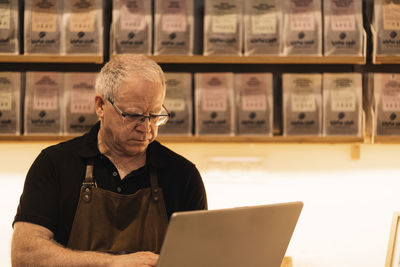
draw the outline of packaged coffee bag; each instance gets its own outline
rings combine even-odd
[[[281,1],[277,0],[249,0],[244,2],[245,9],[244,18],[244,55],[256,55],[269,54],[280,55],[282,52],[282,30],[283,18]]]
[[[159,127],[159,135],[192,135],[192,111],[193,107],[192,102],[192,73],[176,73],[168,72],[165,73],[166,83],[166,96],[164,101],[164,105],[170,113],[170,117],[166,124]]]
[[[282,77],[283,101],[283,136],[294,135],[321,135],[321,100],[322,96],[321,92],[322,74],[283,74]]]
[[[323,131],[324,135],[348,135],[361,136],[362,128],[362,75],[359,73],[323,73],[323,84],[324,116]]]
[[[324,0],[324,55],[356,55],[361,56],[363,52],[363,31],[362,8],[362,0]]]
[[[61,134],[62,93],[63,81],[63,74],[56,72],[27,72],[26,75],[25,101],[24,116],[24,134]]]
[[[25,0],[24,23],[24,53],[27,54],[41,53],[50,54],[62,54],[61,42],[62,30],[63,30],[62,19],[63,0]]]
[[[2,0],[0,3],[0,53],[15,54],[19,54],[19,40],[18,35],[19,37],[18,22],[18,0]]]
[[[21,74],[16,72],[0,72],[0,134],[16,135],[20,134],[20,102],[21,80]]]
[[[271,136],[273,132],[273,84],[272,73],[238,73],[234,75],[235,77],[236,112],[237,122],[237,132],[239,135],[258,134]]]
[[[374,16],[373,25],[376,32],[374,36],[374,45],[373,45],[375,53],[379,55],[396,55],[400,53],[400,2],[396,0],[374,0]]]
[[[63,19],[65,30],[65,54],[96,54],[101,55],[103,52],[103,17],[102,0],[72,0],[68,1],[64,1],[64,8]]]
[[[302,55],[306,54],[311,55],[322,55],[322,43],[321,4],[320,0],[286,0],[284,8],[284,55]]]
[[[64,132],[67,134],[73,134],[84,133],[90,130],[91,128],[98,120],[95,110],[94,97],[95,99],[95,84],[97,73],[64,73],[64,88],[65,116]]]
[[[400,74],[396,73],[374,73],[374,93],[375,103],[374,105],[376,121],[376,135],[400,135]]]
[[[155,0],[155,25],[154,29],[155,31],[154,54],[176,54],[193,55],[193,49],[193,0]]]
[[[131,53],[142,54],[151,54],[152,50],[152,1],[144,0],[113,0],[112,32],[111,36],[112,42],[112,53],[115,54]]]
[[[195,131],[196,135],[218,134],[229,135],[234,135],[234,129],[235,129],[233,92],[234,92],[233,85],[233,73],[195,73],[195,100],[196,104],[195,111],[195,116],[196,120]]]
[[[203,55],[242,55],[242,20],[243,14],[242,5],[242,1],[238,0],[205,0],[204,32],[204,38]]]

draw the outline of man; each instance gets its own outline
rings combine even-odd
[[[161,68],[154,62],[143,56],[121,55],[114,58],[103,67],[96,81],[95,107],[99,120],[89,133],[69,141],[44,149],[32,165],[27,175],[22,195],[15,219],[11,253],[13,266],[155,266],[169,219],[173,212],[207,208],[206,194],[199,172],[193,164],[155,141],[158,129],[168,118],[168,113],[162,104],[165,96],[165,81]]]

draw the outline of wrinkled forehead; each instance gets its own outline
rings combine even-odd
[[[118,91],[117,89],[116,99],[124,100],[124,98],[131,99],[144,99],[142,100],[156,99],[159,101],[163,102],[166,92],[165,87],[160,79],[151,79],[142,75],[131,75],[126,77],[121,81]]]

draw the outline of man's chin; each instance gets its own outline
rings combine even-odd
[[[145,152],[147,148],[147,147],[152,140],[139,140],[131,139],[126,142],[126,150],[130,152],[137,153]]]

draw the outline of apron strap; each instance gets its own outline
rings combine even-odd
[[[152,195],[153,200],[156,202],[158,202],[160,198],[160,189],[158,186],[158,179],[156,170],[154,167],[150,166],[149,168],[150,180]]]
[[[92,197],[92,189],[95,187],[97,187],[97,185],[93,177],[93,173],[94,161],[93,159],[89,159],[87,164],[86,167],[86,172],[84,181],[83,181],[81,189],[83,192],[82,196],[84,201],[89,202],[91,201]]]

